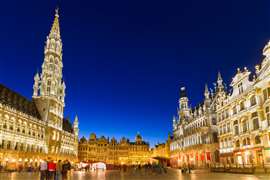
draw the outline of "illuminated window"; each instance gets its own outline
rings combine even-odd
[[[270,96],[270,87],[268,87],[268,88],[263,90],[263,94],[264,100],[265,102]]]
[[[250,138],[247,138],[247,145],[248,145],[252,144],[250,142]]]
[[[247,142],[245,138],[243,141],[243,144],[244,146],[247,145]]]
[[[239,128],[237,124],[235,127],[234,125],[235,135],[239,135]]]
[[[239,83],[238,86],[239,94],[243,93],[243,87],[242,83]]]
[[[235,144],[236,147],[240,147],[240,141],[238,139]]]
[[[245,122],[244,120],[242,124],[243,126],[243,131],[244,133],[248,131],[248,121],[246,119]]]
[[[244,110],[245,108],[244,101],[240,102],[240,111]]]
[[[251,116],[253,124],[253,129],[255,130],[259,129],[259,121],[258,117],[257,112],[254,112],[254,114],[253,112]]]
[[[254,94],[252,97],[251,95],[250,102],[251,107],[252,106],[256,105],[256,98]]]
[[[226,125],[224,123],[223,128],[223,133],[226,133]]]
[[[265,108],[266,117],[268,124],[269,127],[270,125],[270,107],[269,106]]]
[[[260,136],[256,136],[255,139],[255,144],[260,144],[261,142]]]
[[[230,129],[230,124],[228,122],[227,127],[227,132],[228,132],[232,131]]]
[[[11,147],[11,141],[8,141],[7,145],[7,149],[10,149]]]
[[[235,105],[233,108],[233,114],[236,114],[237,113],[237,109]]]

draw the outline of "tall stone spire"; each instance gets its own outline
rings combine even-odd
[[[55,11],[55,16],[54,21],[52,27],[50,31],[49,37],[60,38],[60,32],[59,17],[59,10],[58,7]]]
[[[40,93],[43,97],[44,95],[48,96],[53,96],[59,101],[64,104],[65,88],[65,84],[62,79],[62,70],[63,66],[62,59],[62,42],[60,36],[59,15],[58,9],[56,9],[54,21],[51,29],[49,35],[48,34],[44,53],[44,61],[42,66],[41,83],[41,88],[42,86]]]
[[[63,69],[62,54],[62,41],[60,36],[59,13],[58,9],[56,9],[55,14],[54,20],[49,33],[47,37],[46,43],[44,49],[44,60],[42,66],[42,71],[40,75],[36,75],[35,78],[33,97],[36,103],[40,113],[44,120],[48,122],[49,126],[51,126],[60,129],[62,128],[62,124],[63,114],[65,103],[64,98],[65,100],[65,90],[66,86],[63,80],[62,69]]]

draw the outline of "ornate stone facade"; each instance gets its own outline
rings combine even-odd
[[[51,158],[55,160],[60,159],[68,159],[72,161],[76,161],[78,152],[78,135],[79,131],[78,124],[78,119],[76,115],[73,125],[63,115],[65,103],[65,84],[62,79],[62,70],[63,66],[62,57],[62,45],[60,33],[59,18],[58,10],[57,9],[51,30],[47,38],[47,41],[44,50],[44,61],[42,65],[42,70],[41,74],[37,73],[34,78],[33,95],[33,99],[29,100],[15,92],[0,84],[0,161],[2,165],[13,164],[13,168],[19,166],[29,165],[38,166],[40,159]]]
[[[270,88],[270,41],[263,50],[264,59],[261,64],[255,67],[255,72],[251,73],[246,67],[242,70],[238,69],[236,75],[233,77],[230,85],[232,88],[231,92],[224,94],[218,100],[216,105],[217,109],[219,133],[219,141],[221,160],[223,164],[246,166],[260,166],[270,164]]]
[[[259,166],[270,165],[270,41],[263,50],[264,57],[261,64],[255,67],[255,72],[251,73],[246,67],[242,70],[238,69],[230,84],[231,88],[227,90],[219,72],[217,81],[215,84],[215,91],[210,93],[206,85],[204,96],[205,96],[204,102],[197,107],[192,109],[189,106],[188,99],[184,88],[181,89],[179,105],[178,117],[173,119],[173,139],[171,145],[171,162],[173,166],[183,166],[183,164],[190,164],[196,166],[203,166],[207,164],[220,163],[224,165],[237,166]],[[218,133],[218,145],[217,142],[217,131]]]
[[[156,144],[152,151],[152,156],[154,159],[161,160],[169,160],[170,158],[170,149],[171,137],[169,134],[168,138],[165,143],[160,143]]]
[[[204,101],[200,104],[193,108],[190,108],[189,101],[185,87],[182,87],[180,90],[179,109],[177,118],[173,118],[173,138],[170,149],[171,149],[171,165],[174,167],[180,167],[190,165],[196,167],[205,167],[209,165],[214,162],[219,162],[218,153],[217,124],[216,119],[215,104],[216,100],[220,95],[224,93],[224,85],[220,73],[218,75],[217,86],[214,92],[210,93],[206,84],[205,88],[204,97]]]
[[[107,164],[116,165],[124,165],[122,164],[128,165],[145,164],[150,162],[151,156],[151,151],[147,142],[143,141],[142,137],[138,134],[137,134],[135,142],[131,142],[127,139],[123,137],[119,142],[114,138],[110,139],[103,136],[98,139],[94,133],[92,133],[88,140],[84,137],[81,138],[79,144],[79,153],[78,157],[80,161],[88,162],[92,163],[95,162],[103,162]]]

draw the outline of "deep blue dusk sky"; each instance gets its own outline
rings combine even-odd
[[[138,0],[134,1],[128,0],[101,0],[97,1],[85,0],[62,1],[60,12],[61,33],[63,42],[63,48],[64,77],[67,86],[66,107],[65,115],[73,118],[77,112],[80,123],[80,134],[88,137],[90,132],[95,132],[99,135],[120,137],[126,136],[133,140],[138,130],[144,138],[152,144],[166,140],[168,132],[172,130],[172,118],[176,111],[179,95],[179,88],[186,84],[192,106],[201,101],[205,82],[211,86],[215,80],[219,69],[228,85],[237,68],[246,66],[254,71],[254,65],[261,62],[262,57],[261,53],[264,46],[270,38],[270,1],[264,0],[196,0]],[[0,11],[1,32],[0,55],[0,82],[30,99],[32,95],[33,77],[38,68],[40,72],[43,59],[43,48],[46,37],[52,24],[56,2],[51,0],[14,0],[1,2]]]

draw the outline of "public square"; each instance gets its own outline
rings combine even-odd
[[[216,173],[203,172],[197,171],[190,174],[182,174],[179,170],[171,169],[165,174],[156,174],[139,172],[135,172],[125,173],[118,171],[106,171],[86,172],[74,172],[69,176],[69,180],[107,180],[233,180],[237,179],[240,180],[270,180],[270,175],[262,174],[255,175],[243,174]],[[0,180],[22,180],[39,179],[39,173],[0,173]]]

